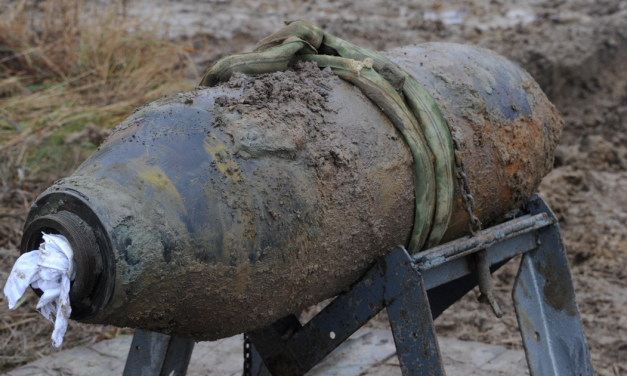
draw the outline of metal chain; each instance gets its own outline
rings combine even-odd
[[[470,189],[465,171],[460,145],[458,140],[451,134],[454,148],[455,160],[455,173],[462,199],[462,203],[465,211],[467,212],[469,217],[468,228],[473,237],[477,232],[481,231],[482,225],[481,221],[476,216],[474,213],[475,209],[475,204],[473,196],[470,193]]]
[[[252,376],[252,343],[248,335],[244,332],[243,356],[244,354],[243,371],[243,376]]]
[[[474,197],[470,194],[470,189],[465,170],[458,140],[451,134],[454,148],[456,171],[456,177],[461,193],[463,206],[469,217],[468,228],[472,236],[476,236],[477,232],[481,232],[482,224],[474,213],[475,207]],[[493,287],[486,249],[482,249],[475,254],[476,270],[480,292],[479,301],[490,305],[497,318],[502,318],[502,312],[493,294]]]

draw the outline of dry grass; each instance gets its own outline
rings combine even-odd
[[[109,130],[127,116],[137,106],[168,94],[189,90],[194,85],[184,78],[193,66],[190,54],[196,53],[188,43],[167,40],[167,31],[160,22],[150,23],[127,17],[121,3],[104,10],[91,2],[72,0],[23,1],[0,3],[0,283],[3,287],[17,256],[22,225],[27,211],[35,197],[55,179],[68,174],[93,151]],[[50,336],[53,327],[34,310],[38,298],[29,290],[15,310],[9,311],[4,296],[0,293],[0,373],[57,350],[51,346]],[[71,322],[62,348],[88,344],[127,333],[111,327],[82,325]]]
[[[4,166],[22,168],[24,176],[13,176],[14,179],[27,178],[31,175],[50,172],[40,170],[50,166],[68,168],[67,163],[74,164],[82,158],[67,157],[69,150],[53,148],[63,143],[68,134],[82,130],[90,122],[106,130],[116,124],[138,105],[170,93],[190,89],[182,70],[191,60],[188,53],[191,49],[163,38],[163,29],[159,23],[149,24],[125,17],[119,6],[114,6],[105,11],[101,9],[87,9],[88,4],[77,0],[55,0],[38,3],[37,9],[29,9],[29,2],[23,0],[6,10],[0,25],[0,128],[0,152]],[[93,143],[80,145],[88,149],[96,147]]]

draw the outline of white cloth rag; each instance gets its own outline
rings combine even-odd
[[[25,253],[18,258],[4,287],[4,293],[9,302],[9,308],[12,309],[25,292],[26,288],[30,285],[43,291],[36,308],[45,318],[54,323],[54,330],[52,334],[52,341],[55,347],[59,347],[63,341],[71,311],[69,296],[70,288],[70,282],[75,276],[75,268],[72,249],[67,239],[63,235],[43,234],[43,241],[38,250]],[[54,321],[52,317],[52,312],[56,316]]]

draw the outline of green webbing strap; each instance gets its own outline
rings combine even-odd
[[[288,66],[300,61],[315,61],[319,67],[330,67],[338,76],[360,88],[373,102],[377,104],[403,136],[412,152],[416,201],[415,222],[408,251],[413,255],[425,247],[430,248],[439,243],[447,228],[452,212],[455,194],[454,165],[454,151],[451,135],[446,122],[434,100],[418,82],[387,58],[344,41],[303,20],[287,23],[286,27],[259,42],[254,52],[231,55],[219,60],[207,72],[201,81],[200,86],[214,86],[229,79],[234,72],[256,75],[285,70]]]

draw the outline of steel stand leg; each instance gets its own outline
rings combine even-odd
[[[265,366],[261,357],[259,353],[253,345],[252,350],[252,361],[251,374],[254,376],[272,376],[268,370]]]
[[[148,332],[136,329],[133,339],[123,374],[125,376],[184,376],[187,370],[195,342],[190,339],[184,339],[153,332]]]
[[[557,221],[553,225],[539,230],[537,234],[537,248],[523,255],[521,263],[512,294],[517,317],[523,340],[527,361],[532,376],[593,375],[589,352],[576,302],[568,261],[559,230]],[[533,214],[544,212],[555,218],[546,204],[539,199],[530,203],[528,210]]]
[[[426,290],[424,286],[422,275],[416,271],[409,279],[413,279],[413,283],[408,283],[408,289],[387,306],[387,310],[395,342],[398,357],[403,375],[422,375],[427,376],[445,375],[442,361]]]
[[[294,316],[288,316],[265,328],[259,329],[248,333],[261,358],[253,357],[253,375],[267,375],[268,370],[275,376],[286,376],[303,375],[317,364],[352,334],[387,306],[392,327],[400,363],[404,375],[444,375],[428,299],[422,276],[416,269],[411,258],[405,249],[398,247],[372,267],[349,291],[339,296],[302,328]]]

